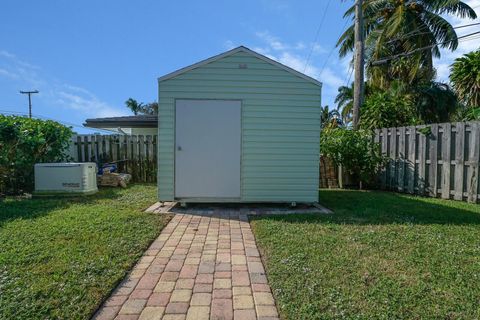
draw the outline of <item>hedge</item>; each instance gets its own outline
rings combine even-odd
[[[34,187],[34,163],[68,161],[68,156],[66,152],[69,146],[69,141],[73,133],[71,129],[54,121],[48,120],[33,119],[19,116],[10,116],[0,115],[0,194],[18,194],[32,191]]]

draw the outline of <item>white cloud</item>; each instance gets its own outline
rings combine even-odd
[[[106,102],[101,100],[87,89],[61,82],[48,76],[38,67],[20,59],[16,55],[4,50],[0,50],[0,76],[7,77],[12,81],[17,81],[22,86],[26,86],[40,91],[38,98],[53,106],[81,113],[84,117],[105,117],[122,115],[127,113],[125,108],[125,110],[111,106]]]
[[[311,47],[312,53],[317,54],[322,54],[327,53],[327,50],[323,48],[324,47],[319,44],[315,43],[310,45],[312,46]]]
[[[257,32],[256,35],[259,38],[265,41],[271,49],[278,51],[280,51],[285,50],[290,48],[291,47],[287,45],[280,41],[278,37],[274,36],[267,31],[263,31],[261,32]]]
[[[233,41],[229,40],[227,40],[226,42],[225,40],[224,47],[228,50],[230,50],[236,47]]]
[[[455,59],[469,52],[476,50],[480,47],[479,40],[475,39],[469,40],[469,38],[459,39],[459,44],[456,50],[453,52],[447,49],[441,49],[441,58],[434,61],[434,64],[437,71],[437,80],[443,82],[448,82],[450,72],[449,68]],[[454,16],[447,16],[445,17],[453,26],[457,26],[471,24],[479,21],[479,19],[473,20],[465,18],[464,19]],[[471,27],[456,29],[458,37],[478,31],[478,26],[473,26]],[[478,17],[480,17],[480,0],[467,0],[466,3],[476,11]]]
[[[111,117],[116,116],[125,115],[125,113],[115,108],[100,100],[92,94],[87,91],[83,96],[79,94],[75,94],[71,92],[61,91],[56,92],[57,102],[63,106],[69,109],[79,111],[86,114],[90,114],[96,117]]]
[[[0,76],[4,76],[12,79],[18,79],[19,77],[19,75],[4,69],[0,68]]]
[[[267,31],[256,32],[257,38],[261,41],[261,45],[257,45],[251,49],[307,75],[319,80],[324,84],[323,91],[326,98],[326,103],[333,103],[332,99],[337,94],[339,86],[346,85],[346,79],[348,79],[350,56],[340,61],[336,57],[331,57],[330,62],[337,59],[337,63],[326,64],[325,61],[328,57],[325,53],[327,52],[321,44],[311,44],[307,45],[302,41],[298,41],[293,44],[284,41],[280,38]],[[307,59],[311,51],[311,56],[307,64]],[[313,57],[316,55],[322,55],[319,57]]]

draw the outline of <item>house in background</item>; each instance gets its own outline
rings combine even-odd
[[[96,128],[111,131],[115,133],[131,135],[156,135],[158,126],[158,117],[155,115],[133,115],[131,116],[110,117],[102,118],[95,118],[87,119],[83,125],[90,128]]]

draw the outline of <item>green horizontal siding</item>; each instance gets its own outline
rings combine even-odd
[[[158,177],[159,197],[161,201],[174,201],[174,99],[242,99],[242,134],[241,187],[242,201],[287,201],[308,202],[317,201],[318,196],[320,107],[320,89],[317,85],[262,60],[246,52],[240,52],[160,82],[159,87],[159,158]],[[248,69],[239,69],[239,64],[246,64]]]

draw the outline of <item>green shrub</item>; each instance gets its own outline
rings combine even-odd
[[[373,136],[371,131],[365,130],[353,130],[342,128],[335,128],[333,129],[323,130],[321,134],[321,153],[325,156],[329,157],[333,161],[335,165],[341,165],[345,171],[360,181],[360,188],[362,188],[363,183],[370,184],[374,182],[376,175],[386,162],[386,158],[382,156],[379,145],[373,141]]]
[[[396,94],[395,92],[385,91],[387,92],[377,91],[368,96],[364,104],[361,109],[360,125],[362,129],[371,129],[406,126],[414,124],[418,122],[415,107],[411,97],[405,94]]]
[[[66,151],[69,146],[69,140],[73,133],[71,129],[53,121],[47,120],[48,121],[17,116],[8,116],[0,115],[0,193],[19,193],[32,190],[34,178],[33,172],[35,163],[44,162],[55,162],[69,160]]]

